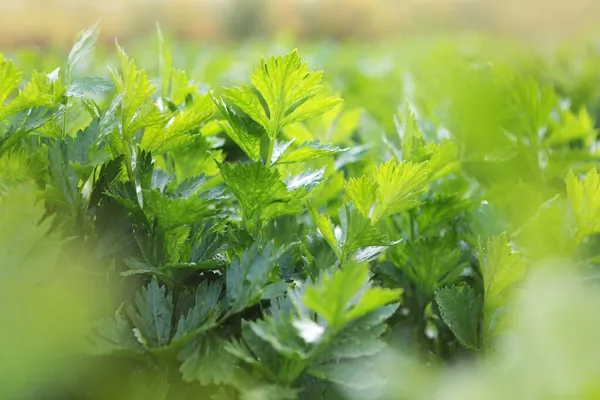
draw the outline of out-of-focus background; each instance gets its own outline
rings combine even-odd
[[[105,40],[117,36],[123,39],[152,31],[157,21],[168,31],[182,38],[198,40],[233,40],[256,36],[262,37],[280,33],[287,33],[300,38],[326,38],[361,40],[420,33],[449,32],[467,29],[523,39],[546,42],[571,38],[593,29],[600,16],[600,2],[594,0],[328,0],[62,0],[0,0],[0,44],[5,47],[27,43],[46,44],[50,42],[70,44],[79,30],[101,19]]]

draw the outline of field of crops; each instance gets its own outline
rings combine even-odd
[[[80,34],[71,50],[20,48],[0,55],[0,399],[284,400],[289,399],[597,399],[600,395],[600,301],[598,265],[600,258],[600,188],[597,120],[600,116],[600,49],[590,41],[542,51],[496,39],[469,36],[360,43],[262,41],[213,46],[171,40],[162,34],[121,46],[96,45],[100,29],[96,25]]]

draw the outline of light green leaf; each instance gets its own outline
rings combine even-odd
[[[486,341],[493,333],[497,321],[498,309],[506,303],[506,298],[508,290],[515,284],[523,280],[526,272],[526,263],[521,259],[520,255],[514,252],[508,242],[506,234],[488,239],[485,244],[480,242],[478,246],[478,258],[484,285],[484,323],[486,334]]]
[[[373,213],[373,219],[376,221],[387,216],[395,214],[410,208],[414,207],[420,203],[419,196],[426,191],[427,173],[427,163],[416,164],[403,162],[399,164],[393,159],[379,166],[375,178],[378,185],[377,196],[378,200]]]
[[[364,263],[348,263],[340,269],[336,269],[331,275],[325,274],[315,284],[307,286],[302,300],[305,306],[323,317],[334,330],[339,330],[349,322],[390,303],[398,301],[402,292],[401,290],[395,290],[379,288],[372,288],[369,281],[369,272],[368,265]]]
[[[375,205],[377,201],[377,196],[378,184],[372,179],[366,176],[363,176],[359,178],[351,178],[346,182],[345,187],[346,192],[352,201],[357,210],[365,217],[370,218]]]
[[[408,162],[397,163],[393,158],[378,168],[372,177],[353,178],[347,183],[346,188],[348,194],[359,211],[365,216],[371,218],[374,223],[381,219],[415,207],[420,203],[420,197],[427,189],[427,163],[416,164]]]
[[[596,134],[595,123],[585,107],[581,107],[578,113],[573,112],[569,109],[565,110],[561,116],[561,120],[555,123],[555,125],[551,131],[551,133],[544,138],[544,144],[551,146],[560,146],[579,139],[583,139],[587,142],[590,140],[594,141]]]
[[[67,90],[66,95],[69,96],[78,98],[83,97],[87,94],[96,94],[105,92],[110,90],[114,88],[113,84],[104,78],[99,76],[89,76],[72,81]]]
[[[275,139],[282,128],[288,125],[323,113],[331,109],[340,103],[340,99],[330,98],[320,94],[322,76],[322,72],[308,72],[308,67],[301,59],[296,50],[283,57],[272,57],[268,60],[263,59],[255,70],[251,77],[253,88],[246,87],[224,90],[224,98],[238,107],[263,127],[271,140]]]
[[[295,149],[291,149],[288,147],[279,155],[274,153],[272,161],[275,164],[280,164],[301,162],[313,160],[323,157],[332,156],[340,153],[346,150],[341,148],[332,146],[331,144],[321,145],[319,141],[315,141],[313,142],[306,142]]]
[[[162,194],[159,190],[143,190],[144,208],[145,212],[149,218],[156,217],[160,229],[164,231],[185,225],[189,225],[202,219],[212,213],[209,209],[207,201],[194,196],[186,198],[172,198]]]
[[[431,154],[427,163],[428,177],[429,181],[434,181],[447,176],[459,170],[461,166],[461,162],[456,143],[448,140],[446,140],[439,143],[430,143],[426,146],[425,150]]]
[[[400,268],[407,277],[423,296],[430,298],[433,296],[435,288],[446,283],[451,283],[462,272],[463,268],[461,261],[463,255],[461,250],[451,238],[438,237],[422,238],[415,240],[407,241],[405,245],[400,245],[391,249],[388,256],[398,268]]]
[[[7,104],[3,108],[0,104],[0,121],[20,111],[31,108],[38,107],[51,107],[59,104],[65,91],[65,89],[60,78],[52,83],[47,75],[34,71],[30,80],[24,88],[19,93],[15,99]]]
[[[399,301],[400,297],[402,293],[402,289],[386,289],[378,287],[373,287],[368,289],[354,307],[353,307],[347,312],[346,317],[349,320],[357,319],[383,306]]]
[[[22,75],[16,68],[14,64],[11,60],[5,60],[3,55],[0,52],[0,110],[4,104],[4,103],[14,89],[18,86],[21,81]]]
[[[476,349],[479,347],[478,342],[478,333],[479,313],[481,302],[479,296],[476,296],[474,289],[467,285],[447,287],[436,290],[435,297],[436,301],[439,307],[440,313],[444,321],[452,331],[463,346],[470,349]]]
[[[165,119],[160,113],[156,104],[152,101],[152,97],[156,89],[149,80],[145,71],[138,69],[134,61],[130,60],[122,48],[117,43],[116,46],[121,64],[121,74],[111,69],[109,71],[118,94],[122,96],[122,100],[116,105],[123,111],[120,113],[121,129],[119,136],[122,141],[128,142],[138,130],[163,123]]]
[[[305,197],[312,188],[319,182],[323,171],[312,172],[308,171],[306,174],[289,179],[284,183],[280,178],[279,172],[274,168],[269,168],[259,163],[248,164],[238,163],[218,163],[224,181],[236,197],[242,209],[242,215],[249,229],[253,229],[260,226],[267,221],[283,215],[291,214],[302,211],[302,204],[301,199]]]
[[[508,242],[506,234],[488,239],[485,244],[480,243],[478,247],[478,258],[483,276],[485,291],[485,301],[486,307],[497,307],[504,304],[504,291],[513,284],[522,280],[526,271],[526,266],[520,255],[514,252]]]
[[[342,255],[340,245],[339,245],[335,236],[332,223],[329,217],[323,214],[319,215],[317,210],[313,205],[309,203],[308,206],[308,210],[312,217],[315,223],[318,230],[325,240],[334,251],[339,260]]]
[[[214,106],[209,96],[200,97],[199,95],[195,100],[192,106],[181,111],[176,111],[164,125],[155,125],[146,129],[140,147],[155,154],[163,153],[186,144],[193,139],[190,133],[195,129],[199,129],[201,125],[209,119],[214,112]]]
[[[584,179],[580,180],[571,172],[567,175],[566,182],[567,197],[571,207],[575,219],[575,223],[577,231],[576,242],[579,242],[589,235],[600,232],[600,178],[595,168],[587,173]]]
[[[224,102],[213,97],[213,100],[220,112],[225,119],[224,121],[218,121],[221,127],[232,141],[233,140],[247,155],[253,161],[258,163],[261,159],[260,146],[261,138],[264,134],[264,130],[259,124],[243,115],[236,112],[235,109],[229,106]]]
[[[98,23],[89,28],[83,31],[79,34],[75,43],[71,50],[67,60],[67,76],[70,77],[71,73],[77,62],[86,56],[93,48],[98,38],[100,32]]]
[[[368,247],[379,246],[390,246],[396,243],[389,240],[388,236],[380,232],[378,228],[372,225],[370,220],[364,216],[355,209],[350,207],[346,207],[345,212],[342,212],[341,219],[342,237],[340,242],[342,249],[342,259],[345,259],[348,255],[357,250]]]

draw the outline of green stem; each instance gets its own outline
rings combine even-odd
[[[269,138],[269,145],[265,162],[265,165],[268,167],[272,166],[271,165],[272,157],[274,149],[275,141],[275,139],[273,139]]]

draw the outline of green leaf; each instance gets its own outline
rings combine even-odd
[[[323,214],[319,215],[315,207],[308,203],[308,210],[312,217],[320,234],[322,235],[324,239],[334,251],[339,260],[342,255],[340,246],[336,238],[334,233],[334,229],[331,221],[329,217]]]
[[[307,340],[303,341],[299,334],[298,326],[295,322],[292,306],[288,299],[271,300],[271,306],[268,313],[260,320],[249,322],[249,326],[255,335],[271,345],[278,353],[289,359],[307,359],[309,356],[306,347]],[[298,373],[293,373],[285,377],[285,383],[293,383],[298,377]]]
[[[310,368],[308,372],[316,378],[333,382],[353,390],[367,389],[379,386],[384,385],[384,381],[371,361],[359,358],[346,361],[335,362],[322,365],[318,365]]]
[[[261,138],[264,134],[264,129],[255,121],[247,117],[243,113],[239,113],[232,107],[228,106],[225,102],[212,97],[214,102],[222,115],[225,119],[219,121],[220,126],[230,139],[234,141],[246,154],[252,161],[257,162],[261,161],[260,146]]]
[[[332,146],[331,144],[321,145],[319,141],[315,141],[313,142],[306,142],[295,149],[289,150],[289,147],[279,155],[274,152],[272,162],[274,164],[281,164],[302,162],[314,160],[323,157],[332,156],[340,153],[346,150],[341,148]]]
[[[474,289],[467,285],[447,287],[436,290],[435,299],[439,307],[440,313],[444,321],[452,331],[463,346],[470,349],[475,349],[479,348],[478,335],[479,311],[481,306],[481,300],[475,293]]]
[[[137,341],[132,331],[132,327],[126,317],[117,312],[114,317],[107,317],[97,322],[94,326],[95,330],[89,350],[91,354],[98,355],[114,355],[135,356],[143,354],[143,348],[140,342]]]
[[[114,88],[113,84],[104,78],[99,76],[89,76],[72,81],[67,90],[66,95],[68,96],[80,98],[85,96],[87,94],[96,94],[103,93],[110,90]]]
[[[199,334],[216,326],[217,320],[221,315],[220,297],[222,290],[222,286],[220,282],[207,283],[207,281],[203,281],[198,287],[195,294],[195,305],[184,315],[182,315],[178,323],[173,337],[173,341],[181,341]]]
[[[480,242],[478,246],[478,259],[483,279],[484,287],[484,323],[486,335],[486,340],[492,335],[496,327],[497,322],[498,309],[505,305],[507,293],[513,285],[523,280],[526,272],[526,265],[519,254],[514,252],[508,242],[506,234],[488,239],[485,244]]]
[[[426,150],[431,154],[427,163],[428,175],[428,179],[432,182],[456,172],[461,168],[461,162],[456,143],[446,140],[439,143],[430,143],[426,146]]]
[[[385,348],[385,344],[381,337],[388,329],[384,322],[388,319],[397,311],[399,304],[392,304],[380,307],[364,316],[353,321],[346,327],[342,329],[319,360],[330,361],[335,361],[341,359],[349,359],[375,355]]]
[[[78,131],[74,139],[71,140],[69,136],[65,138],[69,145],[69,159],[71,164],[80,177],[81,181],[86,181],[93,169],[95,167],[103,163],[110,156],[107,153],[100,129],[100,125],[99,120],[95,120],[83,130]]]
[[[159,348],[168,346],[171,339],[171,329],[173,310],[173,302],[171,293],[166,294],[165,286],[160,286],[154,277],[147,287],[142,288],[141,292],[136,293],[134,304],[127,304],[127,312],[136,329],[136,334],[138,341],[142,343],[146,348]]]
[[[580,180],[570,171],[567,177],[566,182],[567,197],[571,207],[574,216],[577,233],[576,241],[579,242],[589,235],[600,232],[600,178],[595,168],[587,173],[584,179]]]
[[[264,249],[261,249],[259,243],[255,242],[252,246],[245,251],[240,258],[234,260],[231,264],[226,273],[226,295],[231,313],[235,313],[254,304],[260,300],[264,288],[270,281],[270,277],[272,272],[276,266],[277,261],[281,256],[285,250],[283,247],[276,249],[271,241]]]
[[[19,93],[14,100],[3,106],[0,103],[0,121],[20,111],[36,107],[52,107],[60,104],[65,90],[60,79],[52,82],[47,75],[34,71],[29,82]]]
[[[100,32],[98,22],[96,24],[80,33],[76,41],[69,54],[67,61],[67,76],[70,77],[72,71],[76,64],[92,50],[98,38]]]
[[[426,298],[430,298],[434,295],[435,288],[445,283],[451,283],[462,272],[463,268],[461,261],[463,254],[460,248],[452,238],[437,237],[429,238],[423,237],[416,240],[407,241],[405,246],[400,245],[395,247],[388,253],[388,257],[397,266]]]
[[[147,263],[134,258],[127,258],[122,261],[131,269],[121,272],[120,275],[125,277],[137,275],[143,275],[154,276],[159,277],[164,280],[170,277],[164,272],[153,266]]]
[[[595,124],[585,107],[582,107],[577,114],[568,109],[561,116],[561,121],[556,123],[556,126],[551,131],[550,135],[544,138],[544,144],[550,146],[559,146],[578,140],[583,140],[586,142],[593,141],[596,135]]]
[[[261,226],[264,222],[284,215],[298,213],[303,209],[301,201],[319,181],[324,171],[309,172],[291,179],[286,182],[281,181],[278,170],[274,168],[269,168],[259,163],[246,164],[242,163],[218,163],[224,181],[240,203],[243,218],[247,226],[251,230]]]
[[[427,163],[416,164],[408,162],[397,163],[393,158],[380,166],[372,177],[351,178],[346,185],[346,191],[359,211],[365,216],[370,218],[375,222],[385,217],[399,213],[419,205],[421,196],[427,189]]]
[[[155,154],[163,153],[178,147],[188,144],[193,138],[191,134],[195,129],[199,129],[201,125],[209,119],[214,112],[214,106],[211,100],[208,96],[196,98],[192,106],[181,111],[176,111],[167,122],[165,125],[155,125],[148,128],[145,132],[140,147]]]
[[[59,191],[61,198],[60,203],[71,211],[76,211],[81,198],[78,188],[79,178],[75,170],[69,163],[70,158],[68,141],[63,140],[56,140],[48,152],[49,169],[52,183]]]
[[[138,69],[134,61],[130,60],[122,48],[117,43],[116,46],[121,64],[121,74],[111,69],[109,69],[116,91],[119,95],[115,100],[121,98],[114,106],[115,109],[120,109],[120,129],[118,139],[127,143],[138,130],[163,123],[166,117],[161,115],[156,104],[152,101],[152,97],[156,89],[149,80],[145,71]]]
[[[301,59],[296,50],[283,57],[272,57],[268,60],[263,59],[255,70],[251,77],[253,88],[242,87],[242,88],[225,89],[224,98],[238,107],[263,127],[271,140],[275,139],[281,129],[287,125],[321,114],[331,109],[340,103],[339,99],[326,97],[320,93],[322,78],[322,72],[308,72],[308,67]]]
[[[380,232],[378,227],[372,225],[370,220],[364,216],[354,208],[347,206],[341,216],[342,237],[340,241],[342,249],[343,258],[355,251],[363,248],[377,246],[391,246],[397,243],[389,240],[388,236]]]
[[[0,52],[0,110],[5,102],[12,92],[19,84],[21,81],[22,75],[16,68],[14,64],[11,60],[5,60],[3,55]]]
[[[213,334],[205,335],[197,344],[189,346],[179,354],[179,358],[182,362],[180,369],[183,379],[188,382],[197,380],[203,385],[235,385],[237,380],[238,370],[236,363],[236,358],[225,350],[226,341],[219,337]]]
[[[522,280],[526,272],[526,265],[519,254],[514,252],[508,242],[506,234],[488,239],[485,243],[479,243],[478,250],[478,258],[484,282],[485,296],[485,304],[486,308],[492,307],[495,308],[505,303],[504,293],[507,288],[516,283]]]
[[[377,202],[377,196],[378,184],[372,179],[366,176],[363,176],[359,178],[352,178],[346,182],[345,188],[346,192],[352,201],[357,210],[365,217],[370,218],[371,214],[375,207],[374,206]]]
[[[158,222],[159,228],[164,231],[186,225],[190,225],[211,214],[207,200],[194,196],[188,197],[187,199],[181,198],[173,198],[161,193],[158,189],[152,190],[143,190],[144,210],[149,219],[154,217]]]
[[[332,275],[325,274],[313,285],[307,286],[302,300],[305,306],[323,317],[334,330],[338,330],[353,319],[357,319],[378,308],[399,300],[402,290],[397,290],[370,287],[368,266],[363,263],[350,263],[334,271]]]

